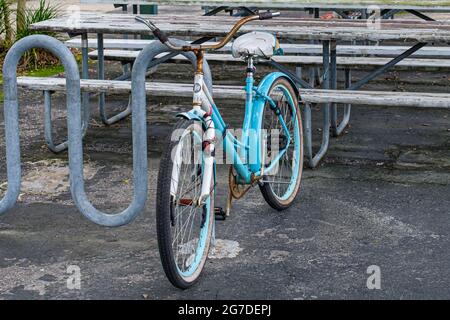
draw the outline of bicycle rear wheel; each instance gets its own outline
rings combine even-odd
[[[268,95],[274,102],[275,106],[267,102],[265,105],[263,119],[261,126],[263,135],[265,154],[263,161],[264,170],[265,174],[260,185],[260,189],[264,198],[269,205],[275,209],[281,211],[291,207],[299,192],[303,170],[303,134],[301,113],[299,108],[295,90],[287,79],[283,78],[279,78],[273,83]],[[286,127],[281,123],[280,116],[284,119]],[[289,133],[287,135],[286,128]]]
[[[214,220],[214,190],[204,205],[198,206],[198,200],[201,194],[203,176],[206,170],[203,161],[202,143],[204,128],[200,122],[184,120],[179,121],[175,127],[174,132],[162,157],[158,178],[156,219],[159,250],[164,270],[170,282],[175,286],[182,289],[187,289],[197,281],[205,264],[209,252]]]

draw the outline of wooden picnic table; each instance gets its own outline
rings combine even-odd
[[[404,41],[437,42],[450,43],[450,22],[442,21],[396,20],[389,20],[379,21],[379,29],[371,28],[365,20],[322,20],[302,18],[285,18],[281,17],[276,19],[267,21],[255,21],[246,25],[241,29],[240,34],[256,30],[268,32],[276,34],[279,39],[302,40],[331,40],[342,41],[365,40],[375,41],[392,40]],[[105,14],[83,13],[79,18],[71,19],[64,17],[57,18],[33,24],[30,28],[35,31],[52,32],[59,32],[73,34],[95,33],[100,34],[149,34],[148,28],[135,20],[135,16],[126,14]],[[235,17],[221,16],[214,16],[210,17],[202,16],[197,17],[182,15],[157,15],[155,16],[148,16],[160,29],[173,36],[184,36],[197,37],[210,36],[217,37],[226,35],[237,20]]]
[[[230,0],[226,1],[220,0],[95,0],[96,3],[115,4],[119,3],[128,4],[143,4],[166,5],[190,5],[213,6],[220,6],[237,7],[241,6],[252,7],[258,7],[276,10],[290,10],[310,8],[329,9],[364,9],[375,5],[383,9],[417,10],[431,12],[450,12],[450,1],[444,0],[425,0],[421,1],[413,0],[408,1],[402,0],[358,0],[356,1],[348,0],[257,0],[241,1],[243,0]],[[81,3],[88,3],[93,0],[81,0]]]
[[[252,22],[242,28],[240,34],[256,30],[268,32],[275,34],[281,39],[292,40],[306,40],[321,41],[323,45],[323,80],[322,89],[337,90],[337,44],[342,41],[366,40],[375,41],[393,40],[412,44],[411,48],[361,79],[355,83],[348,83],[346,90],[357,90],[428,44],[441,43],[445,45],[450,44],[450,22],[441,21],[401,20],[383,20],[378,22],[378,29],[363,20],[330,20],[287,18],[281,17],[273,20]],[[149,34],[147,27],[135,21],[135,15],[119,14],[95,14],[82,14],[78,19],[70,19],[63,17],[33,24],[30,29],[37,31],[64,32],[74,35],[81,35],[83,40],[83,78],[88,78],[88,33],[97,33],[98,63],[98,79],[104,80],[104,69],[103,34]],[[166,32],[171,36],[187,36],[192,38],[201,37],[218,37],[226,35],[239,18],[220,16],[209,17],[201,16],[171,15],[147,16],[162,30]],[[314,158],[309,158],[310,166],[315,167],[328,149],[330,133],[335,136],[339,135],[345,128],[348,123],[350,112],[350,105],[346,106],[344,120],[339,123],[336,103],[331,103],[324,107],[324,118],[322,134],[323,138],[321,148]],[[313,88],[309,84],[280,64],[273,62],[273,66],[286,73],[302,88]],[[310,107],[306,106],[310,113],[305,116],[307,123],[305,133],[306,141],[310,141],[312,134],[311,130]],[[99,102],[101,111],[104,106],[104,96],[101,93]],[[310,142],[306,147],[308,155],[312,155]]]
[[[160,5],[198,5],[205,9],[205,15],[215,15],[220,12],[227,11],[236,16],[252,14],[259,10],[300,11],[308,11],[311,16],[315,18],[320,18],[320,11],[333,11],[341,17],[345,19],[366,19],[370,16],[379,16],[383,19],[393,19],[396,14],[403,12],[407,12],[427,21],[432,21],[435,19],[424,13],[433,12],[445,13],[450,12],[450,2],[445,0],[404,1],[398,0],[384,0],[380,1],[366,0],[355,1],[347,0],[290,0],[286,1],[280,0],[257,0],[245,1],[233,0],[229,1],[213,0],[79,0],[83,3],[94,3],[113,4],[116,6],[123,6],[125,12],[128,5],[133,5],[133,10],[136,14],[139,6],[149,5],[153,8],[157,8]],[[360,13],[360,15],[354,15],[355,11]],[[235,14],[232,13],[236,10]]]

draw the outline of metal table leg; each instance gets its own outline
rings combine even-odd
[[[123,73],[125,74],[129,72],[130,70],[130,64],[127,63],[123,65]],[[128,9],[128,6],[126,5],[122,5],[122,11],[125,13],[127,13]],[[128,35],[126,34],[124,34],[123,37],[123,39],[128,39]]]
[[[337,50],[336,41],[331,41],[330,44],[330,85],[329,89],[336,90],[337,88]],[[337,121],[338,114],[337,109],[337,105],[336,103],[332,103],[330,109],[331,109],[330,114],[331,112],[331,132],[334,137],[338,136],[337,132],[337,128],[338,126]]]
[[[340,122],[338,122],[338,107],[336,103],[333,103],[331,107],[331,132],[333,137],[338,137],[345,129],[349,123],[351,110],[351,105],[344,105],[344,111],[343,120]],[[331,47],[331,56],[330,60],[331,64],[331,68],[330,79],[331,85],[330,89],[337,90],[337,58],[336,43],[334,42]],[[347,68],[345,71],[345,88],[349,88],[351,84],[351,70]]]
[[[52,127],[52,116],[51,118],[52,105],[51,98],[52,92],[48,91],[44,91],[44,134],[46,143],[48,147],[52,152],[56,153],[60,153],[68,148],[68,140],[58,145],[56,145],[53,138]]]
[[[64,151],[68,148],[68,141],[63,142],[59,144],[55,144],[53,136],[52,125],[52,115],[51,117],[52,103],[51,99],[52,97],[52,93],[48,91],[44,91],[44,132],[46,144],[50,151],[57,153]],[[81,108],[83,116],[82,127],[82,133],[84,138],[87,131],[89,125],[90,117],[90,107],[89,103],[90,97],[89,93],[83,93],[82,98],[82,106]],[[82,79],[89,79],[88,52],[88,34],[82,34]]]
[[[110,118],[107,115],[105,104],[105,93],[101,92],[99,95],[98,103],[100,116],[102,121],[105,125],[110,125],[115,123],[127,117],[131,114],[131,100],[130,98],[127,106],[125,110],[117,114]],[[98,67],[98,80],[105,80],[105,69],[104,64],[105,66],[104,51],[104,34],[97,34],[98,47],[98,59],[97,63]]]
[[[308,164],[310,168],[313,161],[312,140],[312,120],[311,103],[305,103],[303,115],[303,124],[304,132],[305,140],[304,138],[305,150],[305,154],[308,160]],[[311,87],[315,87],[316,77],[316,71],[315,67],[309,67],[309,79]]]
[[[305,142],[307,149],[308,159],[308,163],[311,168],[315,168],[326,154],[328,150],[330,137],[330,104],[328,103],[323,105],[323,116],[322,139],[322,143],[320,148],[316,155],[313,156],[312,147],[312,131],[310,128],[312,127],[311,120],[311,112],[309,104],[306,106],[305,111],[305,123],[306,121],[305,127],[310,129],[305,130]],[[331,74],[330,65],[330,53],[331,46],[330,41],[323,41],[323,81],[322,85],[323,89],[330,89],[330,78]]]
[[[88,34],[83,32],[82,37],[82,79],[89,79],[89,63],[88,50],[89,46],[88,39]],[[82,106],[83,118],[86,125],[86,129],[87,129],[90,119],[90,94],[86,92],[82,94]]]
[[[344,107],[344,112],[343,119],[338,126],[335,131],[335,136],[338,136],[342,134],[349,124],[351,115],[351,111],[352,105],[347,103]],[[346,68],[348,69],[345,69],[345,87],[346,89],[350,88],[350,87],[352,83],[352,78],[351,69]]]

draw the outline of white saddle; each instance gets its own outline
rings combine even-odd
[[[278,50],[279,46],[278,42],[275,36],[269,33],[263,32],[254,31],[243,35],[239,37],[233,42],[232,49],[232,53],[233,57],[238,58],[244,58],[248,56],[255,56],[267,58],[273,56],[276,50]]]

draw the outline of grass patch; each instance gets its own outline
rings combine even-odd
[[[25,71],[22,75],[26,76],[45,77],[50,77],[64,72],[64,67],[61,65],[58,66],[41,69],[34,70],[26,72]]]
[[[45,77],[49,77],[57,75],[64,72],[64,67],[61,65],[57,66],[53,66],[51,67],[34,70],[22,72],[19,72],[18,76],[24,76]],[[0,101],[3,102],[4,97],[3,90],[1,90],[0,93]],[[3,86],[3,77],[4,76],[0,75],[0,86]]]

